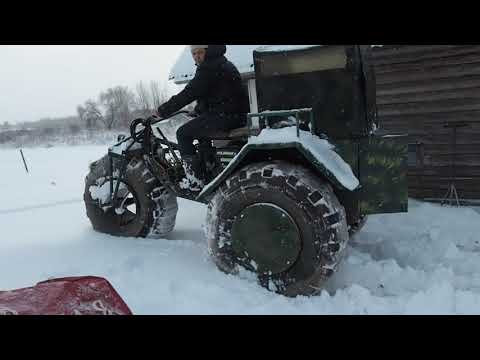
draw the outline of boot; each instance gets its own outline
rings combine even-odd
[[[184,172],[185,170],[185,177],[180,184],[180,187],[185,190],[186,189],[197,192],[202,190],[204,186],[204,182],[201,173],[201,168],[199,159],[195,156],[186,156],[182,157]]]

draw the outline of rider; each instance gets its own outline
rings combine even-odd
[[[235,65],[224,56],[226,52],[226,45],[190,45],[191,53],[197,67],[194,77],[183,90],[158,108],[158,113],[162,118],[166,118],[194,101],[198,101],[194,111],[195,117],[177,130],[177,136],[178,144],[186,172],[187,186],[191,189],[197,189],[203,186],[202,180],[198,179],[200,172],[200,166],[193,143],[195,139],[209,136],[212,132],[232,130],[246,125],[246,115],[249,111],[249,101],[247,91],[243,86],[240,74]]]

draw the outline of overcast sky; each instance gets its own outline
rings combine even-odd
[[[47,45],[0,45],[0,125],[5,121],[12,123],[38,120],[42,118],[75,115],[77,106],[90,98],[97,98],[100,92],[110,87],[119,85],[128,86],[133,90],[139,81],[147,82],[152,81],[167,82],[170,70],[185,45]],[[179,89],[174,85],[169,85],[173,95]]]

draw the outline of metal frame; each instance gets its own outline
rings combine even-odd
[[[251,130],[253,128],[252,123],[252,118],[259,118],[260,120],[259,125],[261,129],[266,128],[270,128],[269,119],[270,117],[287,116],[295,116],[296,122],[297,133],[297,137],[300,137],[300,121],[298,115],[305,113],[309,113],[309,120],[311,125],[314,125],[313,118],[313,108],[305,108],[303,109],[280,110],[278,111],[266,111],[259,113],[249,113],[247,116],[248,126]],[[310,130],[313,135],[314,129],[310,125]]]
[[[133,140],[121,154],[119,154],[109,149],[108,153],[109,161],[109,171],[108,175],[110,178],[110,202],[103,205],[115,207],[118,205],[116,202],[120,182],[124,181],[125,174],[129,159],[126,155],[136,142],[142,145],[141,152],[146,155],[152,158],[152,146],[151,137],[154,137],[153,132],[152,125],[166,119],[151,118],[145,119],[147,120],[139,119],[135,120],[136,124],[135,129],[131,129],[132,136],[123,139],[117,143],[114,147],[118,146],[130,140]],[[159,128],[156,128],[161,138],[157,140],[162,144],[166,146],[168,150],[173,156],[176,166],[181,165],[181,161],[175,153],[176,144],[169,142]],[[113,158],[117,158],[121,159],[119,174],[115,188],[113,182],[114,175],[113,172]],[[139,124],[143,125],[144,129],[135,133],[136,140],[133,136],[133,132]],[[180,111],[171,115],[174,116],[180,113],[189,113],[185,111]],[[142,142],[138,141],[139,138],[143,138]]]

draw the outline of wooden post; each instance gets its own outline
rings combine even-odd
[[[450,181],[449,188],[441,203],[442,207],[448,200],[451,206],[455,199],[458,208],[460,205],[455,183],[457,177],[456,174],[456,165],[455,161],[456,156],[457,134],[457,128],[469,126],[469,123],[465,121],[461,121],[457,122],[447,122],[444,126],[444,128],[453,128],[451,149],[450,174],[451,176]]]
[[[22,149],[20,149],[20,151],[23,161],[25,168],[27,173],[29,173],[29,172],[24,156]]]

